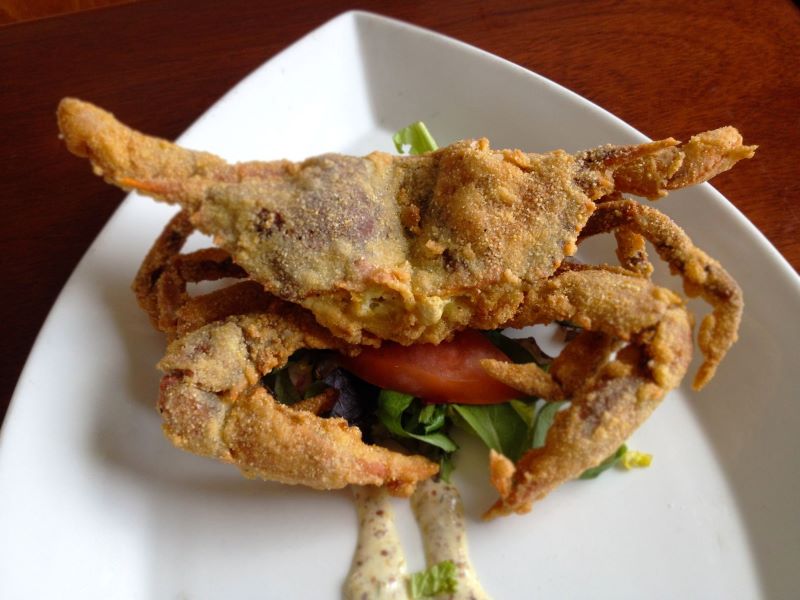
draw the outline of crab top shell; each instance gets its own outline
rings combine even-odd
[[[576,179],[577,159],[561,150],[543,155],[491,150],[486,140],[461,142],[425,156],[399,158],[376,152],[362,159],[328,154],[295,165],[288,162],[276,168],[275,176],[237,182],[211,184],[193,220],[199,227],[214,234],[218,243],[230,251],[245,270],[272,292],[310,308],[323,323],[345,339],[359,339],[361,327],[383,339],[439,341],[452,331],[451,325],[467,325],[483,312],[491,313],[494,322],[504,311],[510,319],[522,299],[519,284],[550,276],[565,257],[575,253],[577,236],[595,207]]]
[[[298,163],[283,161],[228,164],[212,154],[191,151],[129,129],[104,110],[74,99],[64,99],[58,108],[59,126],[70,151],[89,158],[95,171],[111,182],[182,206],[189,211],[193,225],[214,237],[240,267],[273,294],[311,310],[318,321],[339,337],[351,343],[366,343],[375,338],[405,343],[441,341],[462,328],[494,329],[510,321],[523,304],[534,302],[537,284],[554,273],[565,257],[575,253],[577,239],[601,197],[628,192],[656,198],[677,187],[704,181],[753,153],[733,127],[702,133],[683,145],[672,139],[630,146],[604,146],[572,155],[560,150],[531,155],[517,150],[491,150],[487,140],[463,141],[419,157],[398,157],[379,152],[360,157],[327,154]]]

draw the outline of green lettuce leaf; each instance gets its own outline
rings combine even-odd
[[[627,451],[627,446],[624,444],[618,448],[616,452],[594,467],[586,470],[584,473],[579,476],[579,479],[586,480],[595,478],[605,471],[619,463],[619,462]]]
[[[290,377],[289,370],[290,362],[286,366],[274,371],[270,374],[273,378],[270,386],[273,391],[276,398],[280,403],[290,405],[295,403],[301,400],[301,396],[292,382]]]
[[[567,403],[563,401],[546,402],[537,413],[535,420],[532,426],[532,433],[531,437],[530,448],[538,448],[545,445],[547,434],[553,423],[556,414],[562,406]]]
[[[446,407],[442,405],[423,405],[411,395],[389,390],[381,390],[378,397],[378,417],[385,427],[393,434],[399,437],[412,438],[437,447],[447,452],[454,452],[458,447],[446,434],[440,431],[446,423],[445,414]]]
[[[451,480],[451,475],[454,470],[453,454],[443,452],[439,460],[439,470],[438,477],[442,480],[449,483]]]
[[[447,560],[436,564],[422,571],[410,575],[409,580],[409,590],[412,598],[416,599],[436,596],[442,594],[451,594],[455,593],[457,586],[456,567],[452,560]]]
[[[476,435],[490,448],[505,455],[512,460],[517,460],[526,449],[529,428],[525,421],[518,413],[510,403],[489,405],[451,405],[454,413],[461,418],[454,421],[464,429]]]
[[[399,130],[394,134],[393,139],[396,149],[400,154],[405,153],[405,146],[409,147],[408,152],[413,155],[419,155],[427,152],[436,150],[438,146],[429,132],[423,122],[419,121]]]

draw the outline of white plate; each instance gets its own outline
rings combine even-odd
[[[347,493],[323,493],[242,479],[235,469],[177,451],[162,436],[154,406],[159,376],[153,367],[164,347],[129,293],[129,283],[143,255],[173,210],[141,198],[128,198],[81,261],[52,310],[21,377],[2,434],[0,450],[0,598],[338,598],[355,542],[355,515]],[[800,424],[795,379],[800,371],[797,348],[800,284],[792,269],[736,209],[708,185],[671,195],[657,206],[675,218],[701,246],[724,263],[743,286],[747,304],[740,340],[709,387],[697,396],[685,388],[674,392],[631,442],[656,456],[651,469],[629,473],[611,472],[594,481],[568,483],[525,515],[484,523],[476,519],[493,497],[486,482],[485,457],[473,448],[473,464],[460,464],[458,478],[466,497],[472,558],[486,588],[496,598],[787,598],[797,593],[800,556],[800,465],[797,440]],[[330,150],[362,154],[375,148],[391,150],[390,132],[412,121],[423,118],[441,144],[463,137],[489,136],[495,146],[541,150],[641,141],[643,136],[601,109],[545,79],[491,55],[430,32],[357,11],[339,16],[268,62],[226,95],[180,139],[185,145],[211,150],[231,159],[302,157]],[[396,502],[411,569],[423,566],[414,525],[404,503]]]

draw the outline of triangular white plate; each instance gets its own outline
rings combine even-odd
[[[242,479],[237,470],[175,450],[162,436],[154,405],[163,343],[134,302],[128,286],[140,260],[174,209],[132,196],[126,200],[84,257],[53,308],[20,379],[0,440],[0,598],[339,598],[355,541],[356,517],[347,492],[324,493]],[[797,276],[757,230],[709,185],[676,193],[658,204],[743,284],[747,305],[740,339],[710,386],[698,395],[684,388],[673,393],[630,443],[655,455],[652,468],[630,473],[610,472],[594,481],[568,483],[526,515],[484,523],[477,518],[491,500],[484,455],[474,445],[456,470],[468,510],[471,554],[486,590],[496,598],[788,598],[798,593],[800,554],[800,475],[797,342],[800,287]],[[518,147],[533,151],[641,141],[644,137],[612,115],[546,79],[484,52],[427,31],[365,13],[342,14],[266,63],[218,102],[180,139],[184,145],[210,150],[231,159],[299,158],[328,151],[363,153],[376,149],[391,151],[390,132],[422,118],[441,144],[465,137],[488,136],[496,147]],[[414,524],[403,502],[396,506],[412,570],[423,565]]]

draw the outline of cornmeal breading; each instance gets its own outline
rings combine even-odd
[[[160,367],[164,372],[159,405],[166,433],[176,446],[236,464],[247,474],[324,489],[360,484],[385,485],[402,496],[439,470],[433,462],[362,442],[361,432],[342,419],[321,417],[314,412],[331,406],[331,394],[289,406],[276,402],[261,380],[299,349],[328,349],[354,356],[363,345],[441,343],[464,328],[486,330],[567,320],[583,330],[545,372],[539,366],[486,359],[480,364],[491,376],[518,390],[550,400],[570,400],[570,407],[557,413],[544,447],[526,451],[516,464],[496,452],[490,457],[490,476],[501,497],[486,516],[529,511],[531,503],[611,454],[649,416],[667,392],[679,384],[691,360],[693,319],[680,296],[651,282],[645,239],[683,280],[687,295],[702,297],[713,309],[701,322],[698,342],[705,359],[693,383],[698,389],[707,383],[737,336],[743,305],[741,290],[722,266],[697,247],[675,223],[656,210],[622,196],[628,193],[656,199],[677,188],[705,181],[755,153],[732,126],[702,133],[683,144],[671,139],[630,146],[603,146],[571,155],[561,150],[540,154],[491,149],[487,140],[464,141],[420,156],[399,157],[377,152],[361,158],[330,153],[297,163],[282,161],[229,164],[209,153],[191,151],[127,128],[108,113],[80,100],[64,99],[58,108],[59,127],[70,151],[90,160],[96,173],[109,182],[183,207],[147,256],[134,285],[140,304],[171,341]],[[615,234],[621,267],[580,265],[568,260],[585,238],[607,232]],[[222,290],[194,297],[187,293],[187,282],[228,277],[240,280]],[[213,236],[218,247],[181,255],[182,244],[194,227]]]

